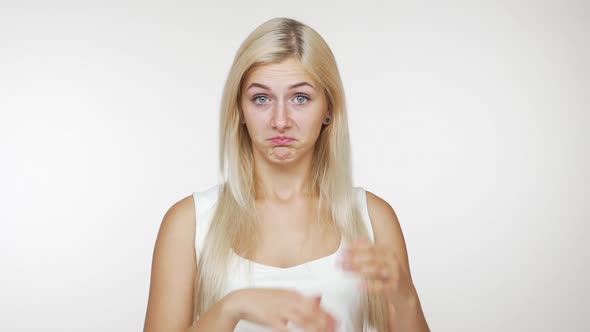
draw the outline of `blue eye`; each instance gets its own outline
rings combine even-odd
[[[258,100],[259,102],[261,97],[263,99],[261,103],[256,103],[259,104],[264,104],[265,102],[268,98],[266,96],[262,95],[258,95],[253,98],[253,101],[257,102]]]
[[[302,104],[309,101],[311,99],[305,95],[303,95],[299,94],[301,95],[296,95],[296,99],[299,104]]]
[[[257,95],[252,98],[252,100],[255,104],[260,105],[264,105],[269,99],[267,96],[263,95]],[[307,96],[302,94],[299,94],[295,96],[295,100],[297,104],[303,104],[308,103],[310,99],[312,99]]]

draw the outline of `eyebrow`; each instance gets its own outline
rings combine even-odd
[[[309,83],[307,82],[302,82],[294,84],[288,87],[291,89],[306,85],[311,87],[311,88],[315,90],[315,87]],[[270,91],[271,89],[269,87],[259,83],[251,83],[247,89],[248,90],[254,87],[257,87],[268,90]]]

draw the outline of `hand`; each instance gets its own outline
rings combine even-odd
[[[406,304],[412,299],[415,294],[415,289],[411,279],[409,269],[402,262],[394,250],[390,248],[380,246],[376,246],[366,238],[362,238],[351,243],[349,247],[345,249],[340,261],[341,267],[345,270],[355,272],[365,278],[363,287],[370,293],[380,293],[386,296],[389,305],[389,309],[398,308]]]
[[[293,290],[280,289],[256,288],[238,289],[229,294],[232,301],[231,304],[238,319],[242,319],[266,326],[272,327],[281,332],[290,332],[287,326],[289,322],[295,324],[306,332],[332,332],[336,331],[336,321],[331,314],[324,310],[320,305],[321,297],[311,297],[305,296]]]

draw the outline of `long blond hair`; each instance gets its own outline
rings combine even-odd
[[[325,211],[330,214],[343,239],[349,242],[368,233],[358,207],[353,189],[349,132],[344,92],[341,80],[334,56],[324,39],[312,28],[294,19],[280,17],[266,21],[250,33],[237,52],[225,83],[221,104],[220,129],[220,148],[219,161],[222,184],[217,203],[198,263],[198,274],[195,280],[194,319],[196,319],[222,297],[226,284],[226,275],[232,248],[245,253],[252,252],[255,248],[258,219],[255,202],[254,164],[250,137],[245,126],[241,124],[242,116],[239,105],[243,83],[249,72],[258,66],[280,62],[288,58],[298,59],[309,75],[323,86],[332,115],[332,123],[322,128],[314,149],[312,172],[312,191],[319,194],[318,216]],[[364,295],[362,304],[365,326],[381,332],[388,331],[384,297],[375,295]]]

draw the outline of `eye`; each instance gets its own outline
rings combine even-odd
[[[258,95],[256,96],[255,96],[251,99],[257,104],[265,104],[265,102],[269,99],[266,96],[262,95]]]
[[[295,100],[300,104],[303,104],[309,101],[311,99],[308,96],[300,94],[299,94],[295,96]]]

